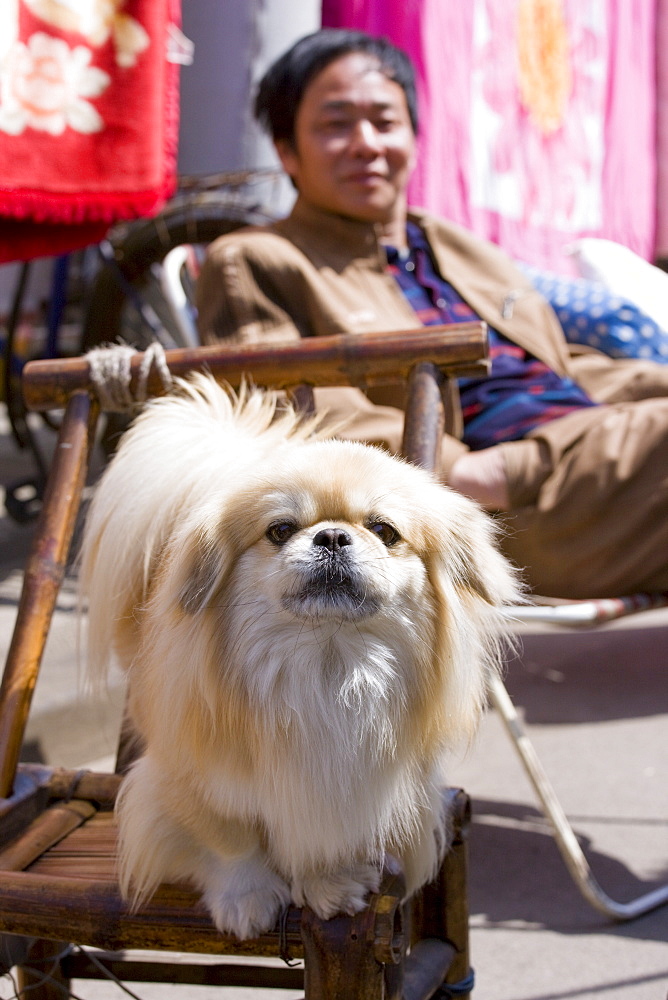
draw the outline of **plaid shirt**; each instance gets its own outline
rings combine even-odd
[[[464,425],[464,441],[471,449],[478,450],[501,442],[521,439],[533,428],[583,407],[597,405],[570,379],[559,376],[542,362],[492,328],[488,328],[491,369],[489,376],[479,379],[461,379],[459,383]],[[454,322],[478,321],[479,317],[436,270],[427,241],[418,225],[409,221],[407,228],[409,251],[400,253],[393,247],[386,247],[388,268],[423,325],[435,325]]]

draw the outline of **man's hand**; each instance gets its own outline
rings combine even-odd
[[[508,510],[509,504],[508,488],[504,462],[499,448],[493,447],[477,451],[470,451],[460,456],[451,468],[447,483],[450,487],[475,500],[488,510],[503,511]]]

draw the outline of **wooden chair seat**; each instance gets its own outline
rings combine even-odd
[[[120,896],[117,880],[117,826],[112,796],[122,780],[118,775],[85,773],[84,790],[89,797],[51,798],[45,808],[0,852],[0,924],[6,933],[45,936],[45,918],[49,921],[52,939],[78,941],[107,950],[176,948],[207,954],[260,954],[292,959],[304,957],[302,926],[306,911],[291,905],[282,919],[280,929],[246,943],[217,931],[197,894],[183,884],[163,884],[148,903],[132,914]],[[393,940],[403,933],[398,909],[403,893],[401,871],[390,858],[374,909],[362,916],[363,924],[376,917],[378,909],[394,918],[372,926],[376,946],[392,947]],[[446,792],[454,826],[453,851],[462,846],[468,821],[468,798],[460,791]],[[63,788],[63,775],[73,776],[63,771],[49,775],[49,797]],[[19,765],[24,775],[34,779],[30,765]],[[44,769],[38,769],[38,778],[44,786]],[[350,918],[352,926],[359,922],[358,918]]]
[[[267,935],[249,945],[219,934],[197,894],[184,885],[162,885],[149,903],[133,914],[120,897],[117,880],[117,824],[109,791],[120,786],[120,775],[86,774],[86,793],[93,796],[100,789],[97,799],[76,797],[51,800],[29,825],[0,852],[2,887],[0,894],[0,924],[7,933],[45,936],[44,920],[48,919],[52,927],[51,938],[85,942],[94,947],[116,950],[145,948],[166,949],[178,945],[181,950],[215,954],[224,952],[280,954],[278,935]],[[293,907],[286,917],[287,936],[297,955],[302,956],[299,922],[300,911]],[[30,769],[21,764],[22,770],[30,776]]]
[[[63,575],[83,488],[99,407],[85,359],[32,363],[24,370],[25,399],[30,409],[65,408],[44,504],[25,577],[16,626],[0,688],[0,937],[6,964],[20,967],[20,984],[38,1000],[54,1000],[68,994],[71,977],[98,977],[105,972],[127,979],[189,983],[304,988],[306,1000],[418,1000],[469,996],[473,978],[469,967],[466,830],[470,805],[463,792],[445,792],[453,818],[453,843],[435,882],[402,906],[404,885],[402,869],[388,857],[380,889],[360,914],[322,921],[308,908],[289,907],[272,933],[244,943],[217,931],[197,896],[182,885],[163,885],[149,902],[133,914],[121,898],[116,879],[116,830],[113,806],[122,775],[82,773],[19,763],[24,732],[48,629]],[[409,389],[403,454],[416,463],[435,469],[447,404],[447,378],[485,372],[485,325],[476,323],[391,334],[318,338],[280,347],[246,349],[206,348],[168,352],[166,358],[173,375],[204,368],[235,386],[246,375],[257,383],[291,390],[298,385],[369,385],[407,380]],[[176,963],[169,955],[182,954],[267,956],[286,960],[304,957],[304,971],[289,968],[213,966],[203,975],[201,962]],[[157,959],[134,961],[116,953],[136,949],[162,952]],[[143,357],[137,354],[130,366],[133,389],[143,373]],[[152,371],[143,387],[149,394],[162,391],[161,379]],[[119,746],[118,771],[129,758],[126,741]],[[77,946],[103,949],[104,957],[92,959]]]

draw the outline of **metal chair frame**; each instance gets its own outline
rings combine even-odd
[[[490,698],[503,723],[541,805],[544,814],[550,823],[559,850],[571,876],[580,892],[590,905],[603,915],[618,922],[632,920],[668,903],[668,884],[641,895],[626,903],[616,902],[601,888],[593,873],[570,822],[502,680],[493,679]],[[510,621],[523,622],[543,622],[568,626],[583,626],[600,624],[624,616],[668,605],[668,592],[584,601],[539,603],[505,609]]]

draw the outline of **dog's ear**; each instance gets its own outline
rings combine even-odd
[[[516,571],[497,548],[497,528],[490,516],[469,500],[448,490],[430,527],[431,539],[425,562],[435,598],[436,622],[436,653],[446,677],[447,711],[453,738],[471,739],[486,701],[489,678],[501,669],[504,643],[509,640],[506,620],[501,611],[501,606],[522,602],[522,594]]]
[[[239,558],[257,538],[257,499],[255,490],[240,490],[227,496],[223,502],[215,496],[193,511],[180,528],[175,544],[174,561],[180,564],[180,580],[178,586],[178,604],[185,613],[193,615],[203,611],[225,585]]]
[[[520,603],[522,586],[516,570],[500,551],[499,542],[500,530],[493,518],[471,500],[445,487],[439,487],[440,496],[432,507],[432,516],[429,527],[430,562],[437,573],[444,573],[459,586],[467,589],[492,606],[498,607],[507,604]]]
[[[194,615],[200,612],[207,606],[216,590],[223,581],[224,574],[224,567],[220,565],[220,561],[209,546],[194,544],[188,558],[186,565],[188,569],[179,594],[179,604],[186,614]]]
[[[453,525],[454,547],[452,555],[458,568],[458,574],[462,582],[494,607],[521,602],[521,586],[516,570],[501,552],[499,546],[499,530],[491,516],[472,504],[467,504],[468,509],[463,524]]]
[[[171,591],[179,607],[188,615],[196,615],[205,609],[224,585],[235,560],[235,554],[230,543],[216,537],[215,533],[202,529],[191,534],[187,534],[173,546],[168,558],[169,566],[168,573],[173,574]]]

